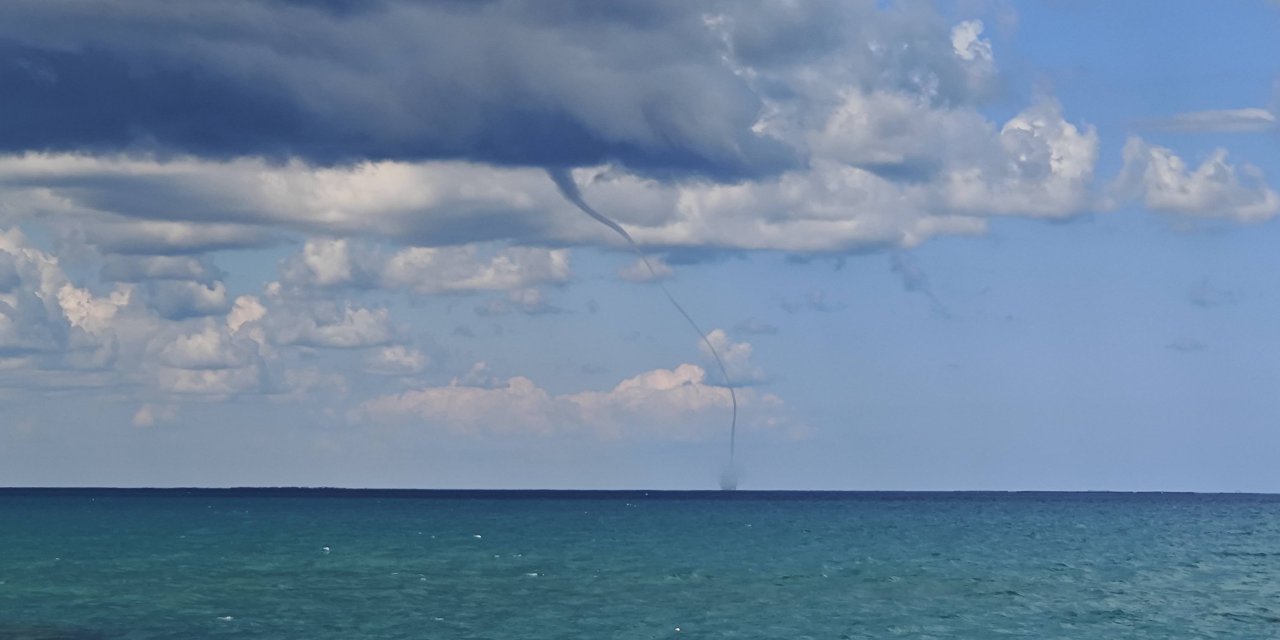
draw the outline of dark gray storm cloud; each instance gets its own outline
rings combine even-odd
[[[365,159],[461,159],[508,165],[569,166],[613,160],[652,175],[693,173],[720,177],[771,173],[797,161],[789,147],[751,131],[763,108],[760,96],[725,59],[730,48],[751,59],[796,57],[832,48],[827,5],[816,3],[776,30],[744,24],[739,42],[725,42],[706,22],[721,3],[548,1],[540,2],[379,1],[375,2],[232,1],[199,3],[147,0],[107,3],[78,0],[8,0],[0,8],[0,150],[177,153],[209,157],[258,156],[335,163]]]

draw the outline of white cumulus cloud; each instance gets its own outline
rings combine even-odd
[[[638,258],[633,262],[619,269],[618,275],[621,279],[631,282],[648,282],[666,279],[673,276],[674,272],[670,266],[658,256]]]
[[[410,375],[422,372],[429,362],[429,358],[419,349],[403,345],[391,345],[373,350],[366,359],[366,371],[386,375]]]
[[[706,335],[706,342],[699,342],[699,347],[711,367],[716,366],[711,350],[713,346],[729,377],[728,382],[736,386],[757,383],[765,379],[764,370],[752,361],[753,346],[748,342],[732,340],[723,329],[716,328]],[[716,378],[720,377],[717,372]]]
[[[1280,196],[1268,186],[1261,170],[1250,164],[1232,164],[1225,149],[1217,149],[1197,167],[1190,167],[1183,159],[1168,148],[1149,144],[1137,137],[1131,137],[1124,147],[1124,167],[1113,188],[1120,198],[1138,198],[1151,210],[1192,218],[1217,218],[1246,223],[1267,220],[1280,212]]]
[[[394,342],[397,332],[391,321],[389,311],[384,308],[371,309],[349,305],[341,306],[331,303],[318,303],[292,309],[275,317],[268,316],[274,331],[274,338],[279,344],[341,349],[379,346]]]
[[[178,417],[178,407],[171,405],[144,403],[133,415],[131,422],[135,427],[145,428],[165,423],[173,422]]]
[[[602,438],[701,440],[723,436],[731,405],[728,388],[708,384],[704,368],[686,363],[670,370],[658,369],[627,378],[608,391],[586,391],[554,395],[522,375],[474,386],[459,378],[444,386],[420,388],[367,400],[352,417],[361,418],[412,420],[462,433],[522,433],[540,435],[583,433]],[[781,398],[745,388],[739,391],[739,403],[750,416],[744,424],[754,428],[769,428],[790,425]]]

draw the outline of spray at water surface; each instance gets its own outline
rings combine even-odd
[[[699,336],[712,355],[724,379],[730,394],[732,409],[732,414],[729,439],[729,457],[728,466],[720,475],[720,487],[724,490],[733,490],[737,488],[738,481],[735,456],[736,452],[736,424],[738,409],[736,394],[723,361],[717,350],[705,333],[662,283],[656,272],[639,246],[625,229],[611,219],[600,213],[585,202],[574,179],[566,168],[548,168],[547,172],[565,198],[589,216],[608,227],[625,239],[630,247],[653,276],[665,296]]]

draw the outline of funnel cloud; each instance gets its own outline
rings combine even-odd
[[[548,168],[547,172],[563,196],[586,214],[611,229],[627,241],[629,246],[648,270],[668,300],[695,331],[711,353],[724,379],[730,393],[732,408],[729,442],[729,457],[728,466],[721,476],[720,485],[723,490],[732,490],[737,488],[736,458],[736,426],[738,410],[737,397],[726,367],[719,353],[706,334],[680,304],[661,281],[660,277],[639,246],[627,231],[617,223],[594,209],[584,200],[576,183],[566,168]]]

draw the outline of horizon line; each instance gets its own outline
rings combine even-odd
[[[603,496],[609,494],[643,495],[658,494],[671,496],[680,494],[765,496],[804,495],[864,495],[869,496],[908,495],[1175,495],[1220,496],[1280,496],[1280,492],[1248,491],[1144,490],[1102,489],[777,489],[740,489],[734,490],[712,489],[598,488],[438,488],[254,485],[237,486],[0,486],[0,494],[12,494],[24,492],[49,493],[92,492],[119,493],[137,492],[252,493],[320,493],[343,494],[373,493],[392,494],[497,494],[586,495]]]

